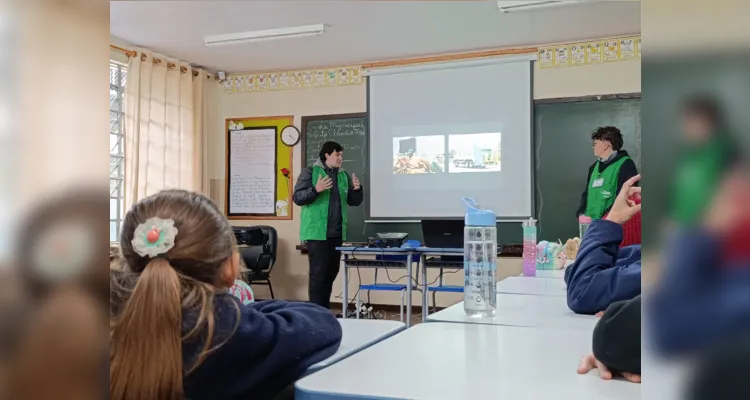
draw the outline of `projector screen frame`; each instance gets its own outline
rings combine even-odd
[[[534,131],[535,126],[534,107],[535,103],[534,94],[534,74],[536,63],[536,58],[528,58],[530,102],[530,146],[529,150],[531,173],[530,197],[531,201],[531,215],[515,217],[498,216],[496,223],[507,223],[520,222],[532,218],[537,219],[538,212],[536,207],[538,190],[536,181],[537,167],[536,157],[537,149]],[[368,190],[365,196],[365,224],[372,223],[418,223],[422,220],[449,220],[464,219],[460,217],[372,217],[370,208],[372,191]],[[369,152],[372,148],[371,137],[372,131],[371,126],[372,120],[371,116],[370,75],[380,75],[366,70],[366,109],[368,129],[367,144]],[[445,69],[488,64],[488,59],[441,63]],[[527,57],[505,56],[494,60],[494,63],[500,63],[526,61]],[[442,69],[438,64],[432,64],[424,67],[424,70]],[[372,154],[368,158],[368,170],[371,170]],[[384,68],[385,69],[402,70],[407,68],[402,67]],[[418,70],[413,66],[409,66],[407,70]]]

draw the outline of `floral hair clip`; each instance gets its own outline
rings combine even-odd
[[[179,230],[174,227],[174,221],[171,219],[163,219],[156,217],[151,217],[135,229],[134,237],[131,242],[135,251],[143,257],[148,256],[152,258],[160,254],[165,253],[175,246],[175,238]]]

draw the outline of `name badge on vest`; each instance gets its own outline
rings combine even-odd
[[[592,187],[596,188],[598,187],[602,187],[604,182],[603,178],[598,178],[600,179],[595,179],[592,183]]]

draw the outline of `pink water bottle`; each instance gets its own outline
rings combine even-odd
[[[523,222],[523,276],[535,277],[536,273],[536,263],[537,241],[537,233],[536,220],[530,218]]]

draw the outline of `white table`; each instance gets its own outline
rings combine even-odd
[[[463,301],[457,304],[428,316],[427,321],[434,322],[447,322],[492,325],[502,325],[549,328],[566,328],[584,330],[591,333],[597,321],[596,317],[589,315],[579,315],[572,312],[567,306],[565,297],[520,295],[516,294],[498,294],[497,310],[494,318],[469,317],[465,314]]]
[[[317,363],[308,368],[306,375],[323,369],[396,334],[406,329],[406,324],[398,321],[376,320],[338,319],[342,329],[342,341],[340,346],[336,353],[327,359]]]
[[[461,324],[426,323],[418,325],[346,359],[322,371],[299,380],[295,386],[295,400],[318,400],[362,398],[375,399],[415,399],[419,400],[492,399],[534,400],[542,399],[575,400],[625,400],[640,399],[640,385],[618,380],[610,381],[601,380],[596,370],[586,375],[577,375],[576,370],[580,358],[591,350],[591,333],[565,329],[547,329]]]
[[[566,285],[563,279],[554,279],[531,277],[509,277],[497,282],[497,293],[534,295],[545,296],[551,296],[566,297]]]
[[[564,279],[564,274],[565,270],[563,269],[558,269],[556,270],[536,270],[536,272],[535,277],[540,278]],[[523,274],[518,275],[523,277]]]

